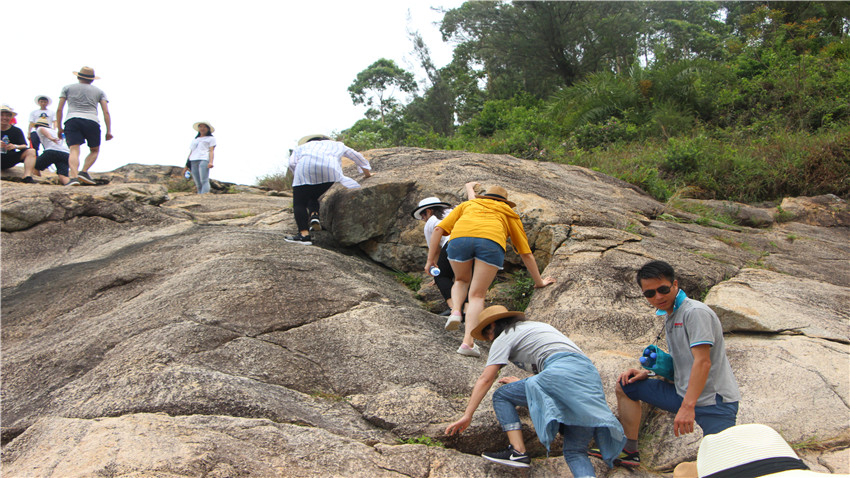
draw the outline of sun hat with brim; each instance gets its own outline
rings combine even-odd
[[[301,138],[298,142],[298,146],[300,146],[312,140],[318,139],[319,140],[331,140],[331,138],[326,135],[320,134],[314,134],[312,135],[308,135]]]
[[[210,128],[210,133],[214,133],[215,129],[208,121],[200,121],[193,124],[193,128],[194,130],[199,132],[199,125],[203,124],[208,126],[209,130]]]
[[[705,436],[700,444],[697,459],[698,478],[707,478],[756,477],[767,476],[774,478],[803,478],[818,477],[827,475],[810,471],[784,439],[771,427],[760,424],[745,424],[734,426],[716,434]]]
[[[500,186],[491,186],[486,189],[484,193],[476,195],[476,198],[492,199],[497,200],[503,202],[507,204],[512,208],[516,206],[514,202],[507,200],[507,190]]]
[[[76,71],[72,72],[72,73],[79,78],[89,80],[96,80],[101,78],[96,76],[93,68],[85,66],[80,69],[80,71]]]
[[[40,117],[33,123],[37,126],[49,127],[51,125],[50,124],[49,120],[45,117]]]
[[[487,340],[483,337],[482,333],[485,328],[492,323],[502,318],[509,317],[519,317],[524,319],[526,315],[522,312],[514,311],[509,311],[506,307],[499,305],[494,305],[481,311],[478,318],[479,320],[478,324],[471,333],[472,337],[478,340]]]
[[[37,105],[39,101],[39,100],[43,98],[47,100],[48,104],[47,102],[48,107],[52,102],[52,100],[49,96],[45,95],[37,95],[34,100]]]
[[[14,110],[14,109],[7,105],[4,105],[0,106],[0,111],[4,112],[8,112],[12,114],[12,116],[16,116],[17,114]]]
[[[411,213],[414,218],[418,220],[422,220],[422,213],[427,209],[433,207],[451,207],[451,205],[447,203],[441,201],[436,197],[429,197],[424,199],[419,202],[417,208]]]

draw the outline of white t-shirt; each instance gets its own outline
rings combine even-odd
[[[29,118],[29,123],[35,123],[38,119],[42,117],[47,118],[52,128],[55,122],[55,114],[52,110],[46,109],[38,109],[31,112]],[[31,131],[38,128],[36,127],[30,130]]]
[[[212,136],[201,136],[193,139],[190,148],[190,152],[189,161],[194,160],[199,161],[204,160],[209,161],[210,148],[216,146],[216,139]]]
[[[426,222],[424,229],[424,233],[426,240],[426,244],[429,244],[435,228],[441,220],[434,215],[432,215]],[[442,248],[450,239],[450,235],[446,235],[441,237],[440,247]],[[452,211],[452,209],[446,209],[446,215]]]
[[[55,129],[44,127],[38,127],[36,130],[40,141],[45,151],[48,150],[52,150],[67,153],[69,153],[69,149],[64,140],[64,139],[58,137],[57,132]],[[59,140],[55,142],[50,140],[46,134],[44,134],[44,130],[49,131],[51,135]]]

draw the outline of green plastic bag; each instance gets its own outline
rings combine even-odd
[[[649,345],[644,349],[648,349],[657,354],[654,364],[650,367],[642,363],[641,366],[645,369],[649,370],[666,379],[672,381],[674,380],[674,369],[672,356],[660,349],[655,345]]]

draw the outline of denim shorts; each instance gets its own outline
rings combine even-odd
[[[505,255],[505,250],[497,243],[489,239],[470,237],[461,237],[459,238],[452,238],[448,244],[447,251],[449,261],[456,262],[466,262],[475,259],[503,270],[503,266]]]
[[[66,137],[66,144],[70,146],[86,143],[91,148],[99,147],[101,143],[101,130],[98,122],[82,118],[75,117],[67,120],[64,124],[64,130]]]
[[[622,386],[623,391],[632,400],[641,401],[673,413],[677,413],[684,399],[677,394],[675,385],[658,379],[646,379]],[[722,398],[718,393],[715,405],[695,407],[695,420],[703,430],[704,436],[717,433],[735,425],[738,409],[738,402],[732,402],[724,403]]]

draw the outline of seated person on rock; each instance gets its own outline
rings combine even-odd
[[[705,435],[715,434],[735,425],[740,397],[739,389],[726,353],[722,327],[717,315],[703,303],[689,298],[679,287],[672,266],[662,261],[652,261],[643,266],[637,273],[637,282],[649,303],[657,309],[656,314],[664,318],[664,329],[674,369],[674,383],[659,379],[649,379],[649,370],[630,369],[619,376],[616,388],[619,417],[628,440],[617,462],[629,466],[639,465],[638,436],[641,419],[641,401],[676,414],[673,433],[677,436],[694,432],[694,422],[700,425]],[[598,456],[594,449],[590,454]]]
[[[22,130],[12,124],[12,120],[17,114],[12,108],[3,104],[0,108],[0,138],[2,138],[2,142],[0,142],[0,155],[2,159],[0,162],[0,169],[4,170],[9,169],[20,163],[24,162],[25,176],[30,179],[23,182],[36,182],[31,178],[33,166],[35,165],[36,154],[34,149],[28,147],[26,138]]]
[[[515,467],[529,467],[531,461],[526,449],[517,407],[527,407],[539,439],[547,450],[559,431],[563,436],[563,456],[574,477],[582,478],[595,476],[594,468],[588,456],[588,444],[594,438],[607,465],[611,466],[626,441],[622,427],[607,405],[600,376],[595,366],[576,344],[549,324],[527,320],[522,312],[508,311],[504,306],[490,306],[480,313],[477,325],[471,332],[475,339],[492,342],[486,366],[474,387],[463,417],[446,428],[446,434],[451,435],[462,432],[470,426],[474,412],[496,379],[502,367],[510,362],[527,371],[534,372],[534,376],[521,380],[515,377],[505,377],[498,380],[503,384],[493,395],[492,401],[496,416],[507,435],[510,445],[503,451],[482,453],[487,460]]]
[[[43,153],[39,155],[35,163],[34,169],[37,171],[42,171],[52,164],[56,166],[56,171],[60,181],[63,185],[67,185],[70,181],[69,174],[69,149],[64,140],[60,138],[57,131],[50,126],[52,126],[47,118],[38,118],[34,124],[36,128],[34,132],[38,135],[40,142],[44,149]]]

